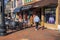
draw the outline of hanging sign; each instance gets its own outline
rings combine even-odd
[[[32,7],[32,5],[27,5],[29,6],[23,6],[22,10],[28,9]]]

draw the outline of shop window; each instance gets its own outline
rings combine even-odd
[[[51,24],[55,24],[56,22],[56,8],[45,8],[45,22]]]

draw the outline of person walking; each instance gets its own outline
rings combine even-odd
[[[17,28],[15,29],[20,30],[18,29],[19,25],[19,14],[17,12],[15,15],[15,25]]]
[[[31,14],[30,21],[30,26],[33,26],[33,16]]]
[[[37,28],[34,30],[38,30],[38,25],[40,20],[38,16],[36,14],[34,18],[34,23],[37,25],[35,27]]]
[[[24,14],[23,17],[23,28],[26,28],[28,26],[27,22],[28,24],[27,14]]]
[[[19,27],[21,31],[23,28],[23,26],[22,23],[23,25],[22,21],[23,23],[22,16],[23,15],[19,14]]]

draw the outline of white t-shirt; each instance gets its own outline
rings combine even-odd
[[[35,16],[34,18],[34,22],[39,22],[40,20],[38,16]]]

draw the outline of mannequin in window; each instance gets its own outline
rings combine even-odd
[[[48,23],[54,24],[55,22],[54,17],[51,15],[50,15]]]

